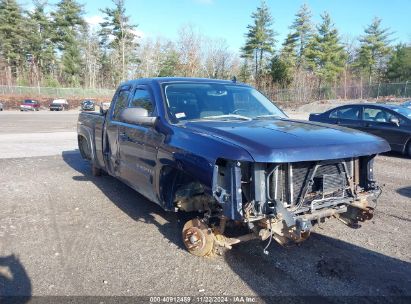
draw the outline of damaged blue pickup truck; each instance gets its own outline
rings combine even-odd
[[[381,192],[373,173],[373,160],[376,155],[390,150],[388,143],[381,138],[350,129],[319,123],[289,119],[286,114],[257,90],[247,85],[231,81],[185,78],[151,78],[128,81],[120,85],[114,96],[109,109],[94,113],[81,112],[78,122],[78,144],[82,157],[90,161],[93,174],[98,176],[103,171],[125,183],[166,210],[193,215],[184,225],[182,233],[183,242],[190,253],[199,256],[207,256],[222,247],[230,248],[237,243],[257,238],[270,243],[273,239],[281,244],[304,241],[315,226],[329,218],[336,218],[351,227],[358,227],[358,223],[372,218],[376,202]]]

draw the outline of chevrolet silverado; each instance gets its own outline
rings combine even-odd
[[[251,86],[232,81],[186,78],[150,78],[128,81],[119,86],[108,109],[92,113],[80,112],[78,123],[78,145],[82,157],[90,162],[93,175],[99,175],[103,171],[120,180],[166,210],[194,215],[185,224],[182,230],[182,240],[188,251],[196,256],[206,256],[224,247],[231,248],[233,244],[253,239],[267,240],[266,249],[272,240],[285,244],[304,241],[315,226],[330,218],[336,218],[351,227],[358,227],[360,222],[371,219],[381,190],[374,178],[373,161],[376,155],[390,150],[388,143],[383,139],[355,130],[314,122],[293,120],[262,94]]]

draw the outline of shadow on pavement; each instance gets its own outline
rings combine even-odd
[[[381,155],[388,157],[404,159],[409,159],[409,157],[399,152],[394,151],[390,151],[388,152],[382,153]]]
[[[399,194],[406,197],[411,198],[411,186],[407,186],[409,187],[404,187],[396,190],[398,194]]]
[[[120,181],[113,177],[106,175],[98,177],[92,176],[89,163],[81,158],[79,150],[73,151],[65,151],[62,153],[63,159],[68,165],[80,173],[82,175],[73,177],[74,180],[81,181],[91,181],[121,210],[134,220],[155,225],[163,235],[181,249],[185,248],[181,239],[181,233],[185,220],[184,216],[179,214],[164,211],[161,207],[147,199]],[[160,224],[156,217],[160,217],[163,219]]]
[[[398,297],[411,296],[411,264],[346,242],[319,234],[315,233],[301,245],[285,248],[273,243],[270,248],[270,255],[263,255],[264,242],[254,241],[236,245],[232,250],[225,252],[224,259],[234,272],[258,295],[263,297],[275,295],[301,295],[308,296],[338,295],[393,296]],[[91,181],[119,208],[135,221],[142,221],[146,223],[155,225],[164,236],[183,250],[184,246],[181,240],[181,229],[185,219],[180,220],[177,214],[166,212],[155,204],[150,202],[130,188],[111,176],[93,177],[90,172],[90,165],[82,159],[78,151],[67,151],[62,154],[64,161],[82,175],[72,177],[79,181]],[[165,224],[159,223],[156,218],[160,217],[165,220]],[[267,302],[275,301],[279,299],[265,298]],[[279,302],[285,302],[283,297]]]
[[[264,244],[256,241],[240,244],[233,250],[226,252],[225,259],[235,273],[259,295],[264,297],[272,295],[317,296],[325,296],[337,295],[337,297],[329,298],[330,302],[339,301],[338,295],[351,296],[358,296],[353,301],[357,302],[359,296],[371,297],[371,302],[385,302],[389,299],[395,299],[401,303],[411,296],[411,264],[346,242],[319,234],[314,233],[304,243],[286,248],[276,244],[272,244],[269,249],[269,256],[263,253]],[[290,286],[296,286],[291,291]],[[265,280],[268,283],[262,284]],[[272,286],[273,290],[268,286]]]
[[[29,302],[31,297],[32,292],[32,288],[30,279],[24,267],[16,256],[11,255],[9,256],[4,256],[0,257],[0,303],[11,303],[20,304]]]

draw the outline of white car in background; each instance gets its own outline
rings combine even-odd
[[[69,106],[68,101],[64,99],[56,99],[54,100],[53,100],[49,107],[50,111],[61,111],[68,110]]]

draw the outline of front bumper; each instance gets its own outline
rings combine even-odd
[[[363,222],[372,218],[376,203],[381,191],[373,179],[372,161],[373,155],[358,158],[281,164],[259,163],[244,163],[233,161],[221,162],[215,166],[213,184],[213,196],[221,206],[223,216],[231,220],[247,223],[251,227],[258,227],[261,233],[260,238],[265,239],[272,235],[281,243],[285,243],[290,240],[297,242],[305,239],[310,233],[312,227],[320,224],[330,217],[335,217],[351,227],[357,227],[359,222]]]
[[[20,108],[20,110],[27,111],[35,111],[35,107],[23,105],[21,105]]]

